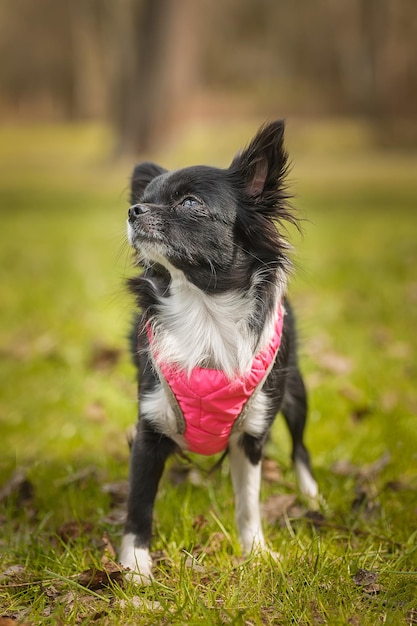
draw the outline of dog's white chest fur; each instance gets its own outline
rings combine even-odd
[[[199,289],[189,282],[181,271],[168,267],[172,278],[168,296],[161,297],[156,318],[152,322],[155,347],[160,359],[167,363],[174,363],[189,372],[195,367],[211,367],[223,370],[230,379],[237,373],[242,374],[249,370],[256,351],[263,348],[270,339],[274,331],[275,318],[273,313],[266,321],[260,338],[250,331],[248,321],[253,313],[256,302],[250,289],[247,293],[233,291],[221,294],[209,295]],[[276,303],[280,300],[281,290],[277,288]]]
[[[215,367],[222,370],[231,378],[236,371],[242,372],[249,368],[253,357],[254,339],[248,331],[246,321],[251,306],[244,294],[233,292],[217,295],[208,295],[189,282],[181,272],[174,270],[169,296],[161,298],[158,313],[157,320],[152,324],[156,349],[161,360],[168,363],[173,363],[190,372],[194,367]]]
[[[222,370],[231,378],[237,373],[242,374],[251,368],[255,352],[266,343],[274,332],[275,316],[267,320],[260,340],[251,333],[247,321],[253,311],[254,299],[239,292],[233,292],[217,295],[208,295],[187,281],[183,273],[170,267],[172,279],[169,295],[162,297],[158,306],[158,313],[152,324],[153,344],[152,348],[158,355],[159,360],[175,364],[189,372],[195,367],[211,367]],[[177,416],[172,405],[172,401],[163,384],[158,384],[154,390],[141,397],[141,413],[159,430],[174,440],[180,447],[185,448],[184,439],[180,433]],[[249,403],[243,419],[236,423],[232,436],[245,432],[256,437],[263,432],[268,411],[268,396],[258,387]]]

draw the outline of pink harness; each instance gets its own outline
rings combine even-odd
[[[270,370],[281,343],[283,320],[283,310],[280,303],[278,311],[274,334],[268,346],[254,357],[250,371],[229,380],[223,371],[214,369],[195,367],[189,375],[183,370],[160,361],[157,354],[152,352],[162,382],[169,386],[171,399],[178,406],[173,406],[177,416],[179,412],[183,422],[181,430],[190,451],[205,455],[211,455],[225,450],[233,426],[256,389],[263,381]],[[148,336],[152,350],[153,336],[148,324]]]

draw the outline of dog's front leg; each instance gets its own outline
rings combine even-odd
[[[230,442],[229,450],[231,475],[235,498],[235,513],[242,551],[246,554],[256,550],[265,550],[265,542],[262,530],[259,499],[261,480],[261,448],[249,457],[245,448],[239,441]]]
[[[136,583],[147,584],[152,580],[152,563],[149,550],[150,546],[152,531],[153,508],[159,482],[162,475],[167,457],[174,451],[175,445],[172,440],[154,431],[145,419],[141,419],[138,424],[137,433],[132,446],[130,474],[130,488],[127,519],[119,557],[120,563],[132,571],[131,577]]]

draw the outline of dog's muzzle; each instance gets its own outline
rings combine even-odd
[[[149,208],[147,205],[141,204],[136,204],[131,206],[128,210],[128,219],[130,223],[134,223],[140,216],[148,212],[149,212]]]

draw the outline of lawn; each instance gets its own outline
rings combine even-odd
[[[154,533],[155,584],[144,590],[123,582],[115,553],[121,537],[128,462],[127,432],[136,416],[135,372],[128,356],[126,337],[133,305],[123,286],[132,269],[124,233],[131,163],[112,162],[110,134],[96,126],[0,128],[0,442],[0,626],[16,624],[345,624],[417,624],[417,331],[417,153],[373,149],[367,128],[351,122],[316,124],[290,122],[287,138],[293,158],[291,179],[303,222],[303,237],[291,230],[296,271],[291,284],[292,299],[298,314],[301,363],[310,391],[310,414],[307,438],[323,500],[320,511],[311,511],[296,491],[286,430],[278,419],[267,449],[262,496],[266,535],[271,546],[283,556],[281,562],[241,558],[233,519],[232,494],[226,461],[221,469],[208,476],[215,458],[172,459],[158,495]],[[237,149],[250,138],[257,124],[195,126],[154,157],[170,168],[201,161],[225,166]]]

